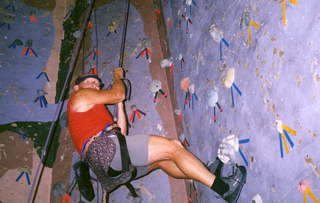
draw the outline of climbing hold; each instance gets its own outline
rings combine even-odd
[[[247,8],[246,8],[242,14],[240,21],[240,29],[245,29],[249,26],[250,18],[250,14]]]
[[[232,84],[234,83],[235,77],[235,69],[233,68],[229,68],[227,71],[226,75],[225,76],[222,80],[223,83],[225,87],[230,88],[231,88]]]
[[[155,103],[157,99],[157,97],[159,93],[163,95],[165,96],[163,97],[167,97],[167,95],[161,88],[161,82],[157,80],[153,80],[150,85],[149,88],[149,89],[154,95],[153,102]]]
[[[217,25],[213,24],[210,27],[209,31],[211,36],[215,42],[219,43],[219,50],[220,56],[220,60],[223,60],[223,57],[222,50],[224,44],[227,48],[228,47],[230,46],[228,42],[223,37],[223,31],[219,29]]]
[[[178,118],[181,122],[183,118],[183,116],[182,111],[179,109],[175,109],[174,111],[175,115],[177,115]]]
[[[256,194],[252,199],[252,203],[263,203],[262,199],[260,195],[261,194]]]
[[[182,70],[183,69],[183,65],[185,62],[185,61],[181,53],[180,53],[177,59],[180,61],[180,69]]]
[[[307,203],[307,197],[309,194],[310,198],[315,202],[313,203],[317,203],[319,202],[316,198],[314,194],[311,189],[310,182],[306,180],[301,180],[299,183],[298,187],[298,191],[301,193],[303,193],[304,197],[304,203]]]
[[[80,38],[81,34],[81,31],[80,30],[78,30],[76,31],[72,34],[75,38],[79,39],[77,38]]]
[[[157,90],[158,92],[160,88],[161,90],[161,81],[157,80],[153,80],[150,85],[149,88],[149,90],[153,93],[157,92]]]
[[[210,27],[209,31],[212,38],[215,42],[220,43],[220,42],[223,37],[223,31],[219,29],[217,25],[213,24]]]
[[[289,149],[287,141],[288,141],[292,149],[294,146],[294,144],[291,138],[290,139],[290,134],[295,135],[296,135],[296,131],[283,124],[281,120],[276,120],[277,129],[279,137],[280,151],[281,158],[283,158],[283,146],[287,155],[289,153]]]
[[[169,67],[170,71],[172,72],[174,68],[173,62],[172,58],[168,59],[163,59],[160,64],[161,68],[164,68]]]
[[[39,22],[38,18],[34,15],[30,15],[29,18],[30,23],[35,23]]]
[[[218,102],[218,97],[219,99],[217,91],[213,90],[209,90],[208,94],[208,98],[207,103],[209,107],[215,107],[217,102]]]
[[[195,86],[196,85],[192,84],[190,85],[189,86],[189,87],[186,92],[184,103],[184,108],[185,110],[185,106],[188,105],[190,109],[191,106],[193,110],[194,106],[194,102],[198,100],[198,97],[196,93],[195,92]]]
[[[215,123],[217,119],[216,112],[216,105],[220,111],[221,113],[223,110],[219,103],[218,102],[218,97],[219,99],[217,91],[213,90],[209,90],[208,94],[208,98],[207,102],[209,107],[213,107],[214,109],[214,116],[212,118],[214,121]]]
[[[137,60],[139,57],[145,56],[146,60],[147,59],[150,64],[151,62],[151,57],[152,53],[151,49],[147,48],[144,48],[136,57]]]
[[[190,78],[188,77],[183,78],[180,82],[180,86],[181,88],[184,92],[187,92],[190,86]]]
[[[239,139],[234,135],[229,135],[229,136],[224,138],[219,146],[218,151],[218,157],[222,162],[226,164],[227,163],[230,161],[234,161],[235,159],[235,152],[238,151],[239,151]]]
[[[35,57],[39,57],[38,56],[34,50],[32,49],[33,41],[31,40],[27,40],[25,44],[25,48],[22,50],[22,54],[24,55],[28,55],[30,52],[30,55],[34,55]]]
[[[111,32],[112,33],[117,33],[117,23],[114,21],[110,23],[107,28],[108,30],[108,32],[107,36],[109,36]]]

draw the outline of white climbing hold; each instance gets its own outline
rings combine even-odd
[[[189,90],[191,94],[194,94],[195,92],[195,86],[196,85],[192,84],[189,86]]]
[[[220,43],[220,42],[223,37],[223,31],[219,29],[217,25],[213,24],[210,27],[209,31],[211,36],[215,42]]]
[[[282,122],[281,120],[275,120],[277,127],[277,131],[282,134],[283,133]]]
[[[191,6],[192,2],[192,0],[186,0],[186,5]]]
[[[161,65],[161,68],[171,67],[173,63],[172,60],[173,59],[163,59],[161,62],[160,67]]]
[[[182,113],[181,109],[175,109],[174,112],[177,116],[178,114],[178,116],[182,114]]]
[[[215,106],[218,101],[218,95],[217,91],[213,90],[210,90],[208,93],[208,98],[207,102],[209,107],[215,107]]]
[[[263,203],[263,201],[260,195],[258,194],[256,194],[252,199],[252,203]]]
[[[161,81],[157,80],[153,80],[150,85],[149,88],[150,91],[154,93],[158,92],[161,88]]]
[[[218,156],[221,161],[226,164],[230,161],[235,161],[235,152],[239,151],[239,138],[234,135],[229,135],[228,137],[224,138],[219,146],[218,151]]]

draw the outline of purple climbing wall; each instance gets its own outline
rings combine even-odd
[[[38,75],[45,70],[50,52],[53,45],[54,33],[52,22],[52,17],[50,12],[27,6],[20,1],[1,1],[0,6],[1,10],[0,27],[1,46],[0,51],[0,93],[1,91],[0,100],[0,124],[4,124],[19,121],[49,121],[53,119],[54,105],[40,106],[40,100],[34,101],[38,96],[43,95],[45,86],[49,84],[44,74]]]

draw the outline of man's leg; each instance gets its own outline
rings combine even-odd
[[[177,166],[174,161],[168,160],[164,160],[166,161],[159,161],[155,162],[148,167],[148,171],[150,171],[150,172],[157,169],[161,169],[162,170],[172,177],[179,179],[188,179],[187,175],[184,174]]]
[[[215,161],[218,165],[210,169],[213,171],[211,172],[191,153],[184,148],[178,140],[172,140],[157,136],[149,136],[148,152],[148,160],[152,167],[157,167],[161,168],[170,175],[177,178],[181,178],[192,179],[202,183],[210,188],[222,196],[226,200],[230,203],[234,203],[237,202],[243,186],[246,180],[246,171],[245,167],[241,166],[240,167],[236,166],[234,167],[234,171],[232,175],[228,177],[217,177],[213,174],[220,171],[221,167],[219,163],[221,160]]]
[[[215,180],[215,176],[211,173],[207,169],[195,156],[184,148],[179,141],[175,140],[168,139],[158,136],[149,136],[149,144],[148,149],[149,153],[148,158],[149,163],[152,164],[159,161],[170,161],[174,162],[177,167],[183,173],[179,173],[181,178],[184,173],[186,176],[186,178],[192,179],[202,183],[210,188]]]
[[[188,179],[187,175],[182,172],[173,161],[169,160],[164,160],[166,161],[158,161],[152,164],[148,167],[148,171],[150,172],[157,169],[160,169],[164,171],[169,175],[175,178],[180,179]],[[209,171],[215,175],[216,177],[220,177],[221,175],[221,171],[223,164],[217,157],[216,160],[207,167]]]

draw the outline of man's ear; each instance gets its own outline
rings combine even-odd
[[[74,91],[78,91],[80,89],[79,85],[74,85],[73,88]]]

